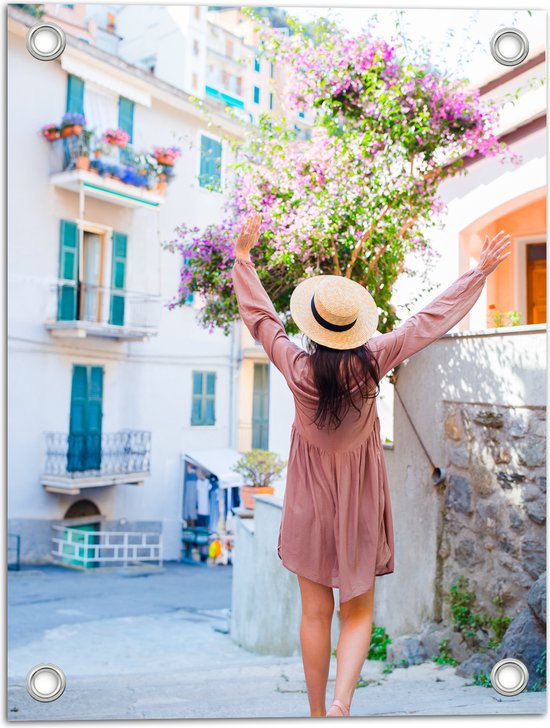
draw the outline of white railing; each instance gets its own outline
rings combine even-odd
[[[64,308],[70,311],[70,320],[77,322],[84,322],[101,325],[111,325],[121,329],[138,329],[151,332],[158,331],[162,309],[162,298],[158,295],[141,292],[117,289],[69,280],[60,280],[50,286],[46,315],[47,321],[61,321],[67,314]]]
[[[163,563],[163,546],[161,533],[141,532],[97,531],[89,531],[61,525],[53,525],[52,529],[60,535],[52,537],[53,547],[51,553],[55,561],[61,565],[69,565],[79,568],[86,569],[92,567],[119,566],[135,566],[148,562],[157,562],[160,568]]]

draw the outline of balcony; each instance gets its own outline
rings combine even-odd
[[[223,102],[225,105],[242,109],[244,109],[244,100],[228,94],[213,87],[214,86],[206,85],[205,90],[206,95],[211,98]]]
[[[54,493],[75,494],[92,487],[102,487],[120,484],[142,485],[150,475],[151,431],[122,430],[114,433],[88,434],[83,435],[54,432],[45,433],[46,445],[46,460],[41,482],[46,491]]]
[[[67,280],[60,280],[51,288],[48,303],[47,317],[45,327],[56,337],[81,339],[91,336],[130,341],[145,341],[150,337],[158,334],[161,309],[161,296],[116,289]]]
[[[164,201],[164,197],[156,192],[124,183],[112,177],[103,177],[94,172],[74,169],[54,174],[50,176],[50,183],[55,187],[77,193],[83,192],[88,196],[97,198],[115,204],[133,208],[158,208]]]

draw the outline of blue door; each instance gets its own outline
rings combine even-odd
[[[95,366],[74,365],[73,369],[67,466],[68,472],[74,472],[90,470],[99,470],[101,466],[102,399],[103,389],[103,368]]]

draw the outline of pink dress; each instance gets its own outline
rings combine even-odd
[[[295,410],[278,542],[278,555],[286,569],[321,584],[339,588],[340,602],[346,601],[371,589],[376,575],[394,573],[394,539],[390,495],[375,398],[364,401],[360,415],[352,407],[338,429],[322,430],[311,424],[316,408],[317,394],[313,385],[308,353],[290,340],[251,262],[236,259],[231,273],[242,319],[254,338],[261,343],[271,361],[282,373],[293,395]],[[390,332],[371,338],[367,344],[379,362],[381,378],[404,360],[444,335],[468,313],[481,293],[487,276],[476,266],[464,273],[425,307]]]

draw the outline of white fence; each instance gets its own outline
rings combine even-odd
[[[67,526],[53,525],[53,530],[58,534],[52,538],[53,546],[51,553],[56,563],[67,566],[84,569],[97,567],[120,566],[135,566],[149,562],[157,562],[160,568],[163,563],[162,533],[106,531],[93,531],[83,530]]]

